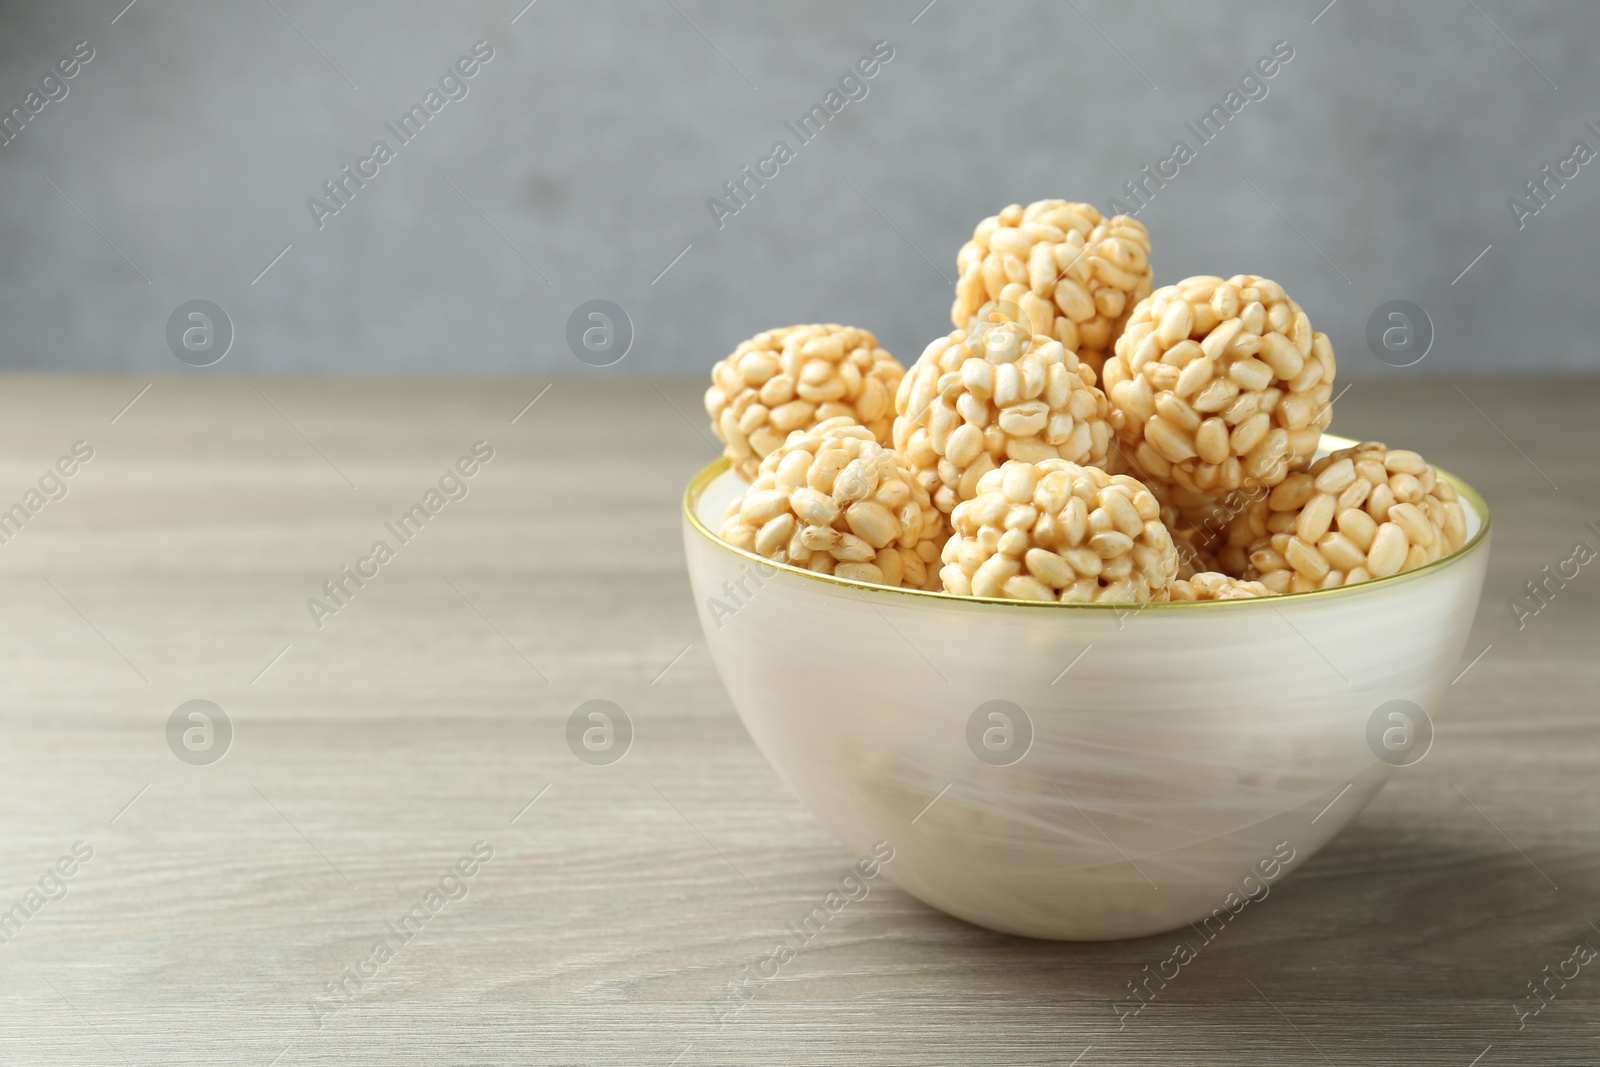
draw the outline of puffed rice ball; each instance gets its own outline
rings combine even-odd
[[[1261,582],[1247,581],[1213,571],[1197,573],[1186,579],[1181,577],[1170,584],[1169,591],[1170,601],[1204,601],[1250,599],[1274,595],[1272,591]]]
[[[1205,529],[1213,535],[1203,542],[1217,563],[1216,570],[1236,577],[1255,576],[1248,556],[1265,535],[1266,519],[1270,512],[1267,492],[1263,490],[1257,493],[1224,496],[1205,519]]]
[[[1314,332],[1304,311],[1274,282],[1251,274],[1226,279],[1201,275],[1160,289],[1136,306],[1103,372],[1104,389],[1112,405],[1111,419],[1133,462],[1153,479],[1171,482],[1195,492],[1217,496],[1251,483],[1270,488],[1308,465],[1330,420],[1335,353],[1325,334]]]
[[[1234,573],[1221,565],[1216,554],[1221,541],[1220,534],[1231,514],[1222,509],[1228,498],[1220,501],[1150,477],[1129,462],[1123,449],[1114,445],[1106,467],[1107,473],[1127,473],[1143,482],[1156,498],[1160,507],[1160,519],[1169,531],[1179,558],[1178,579],[1188,579],[1205,572]]]
[[[1466,516],[1455,489],[1414,451],[1390,450],[1380,443],[1367,442],[1323,456],[1306,472],[1292,475],[1250,512],[1247,520],[1259,537],[1249,552],[1250,574],[1279,594],[1331,587],[1387,576],[1422,566],[1458,549],[1467,540]]]
[[[1143,224],[1125,214],[1106,219],[1091,205],[1060,200],[1042,200],[1026,206],[1012,205],[982,221],[958,255],[959,278],[951,316],[954,327],[966,329],[973,320],[985,321],[996,310],[1008,320],[1023,323],[1034,333],[1054,337],[1099,374],[1133,306],[1152,291],[1149,234]]]
[[[1159,506],[1153,494],[1137,479],[1058,459],[1047,459],[1037,463],[1010,461],[980,477],[975,497],[958,505],[952,517],[954,532],[943,548],[940,576],[947,593],[1022,600],[1137,602],[1164,600],[1179,565],[1172,541],[1159,519]]]
[[[1192,530],[1175,529],[1169,525],[1168,529],[1178,556],[1178,566],[1177,575],[1178,579],[1189,579],[1208,572],[1221,572],[1221,565],[1218,555],[1207,547]]]
[[[1006,322],[974,323],[974,333],[959,329],[931,343],[903,379],[895,399],[894,446],[939,510],[947,514],[976,493],[979,479],[1008,459],[1032,462],[1053,458],[1098,466],[1104,464],[1112,435],[1106,398],[1094,384],[1094,373],[1057,340],[1041,335],[1028,337],[1018,325]]]
[[[730,543],[768,558],[838,577],[898,587],[938,589],[937,559],[945,530],[945,517],[931,505],[926,493],[890,450],[879,445],[870,431],[846,417],[836,417],[807,430],[792,432],[784,443],[763,460],[751,488],[730,504],[719,535]]]
[[[894,397],[905,371],[867,330],[834,324],[812,324],[773,329],[746,340],[712,369],[713,384],[703,400],[715,433],[725,446],[724,454],[746,482],[754,479],[762,459],[782,444],[786,435],[843,415],[868,428],[880,445],[890,443]]]

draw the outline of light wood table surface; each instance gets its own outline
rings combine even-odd
[[[8,378],[0,392],[0,509],[9,508],[81,439],[94,453],[1,549],[0,908],[27,912],[0,946],[0,1063],[9,1064],[1023,1064],[1600,1064],[1600,961],[1585,968],[1519,1031],[1528,980],[1564,965],[1579,940],[1600,948],[1600,724],[1600,566],[1589,566],[1519,631],[1508,600],[1581,540],[1600,549],[1600,382],[1358,381],[1337,408],[1334,431],[1412,446],[1480,487],[1495,508],[1494,557],[1462,678],[1451,689],[1429,757],[1403,772],[1339,838],[1241,918],[1124,1030],[1111,1007],[1143,969],[1170,955],[1172,937],[1099,944],[1044,943],[995,935],[936,913],[881,880],[736,1013],[727,989],[828,892],[854,859],[783,787],[743,731],[701,641],[682,561],[678,506],[683,484],[711,455],[694,382],[571,381],[471,384],[225,380],[200,376],[158,380],[123,412],[145,380]],[[495,457],[319,629],[305,603],[375,541],[480,439]],[[567,716],[588,699],[614,700],[634,722],[632,751],[610,767],[580,763],[565,743]],[[224,708],[234,734],[220,761],[192,766],[168,748],[168,717],[192,699]],[[389,931],[480,840],[494,851],[407,942]],[[349,968],[368,971],[337,1011],[325,990]],[[370,967],[380,937],[399,948]]]

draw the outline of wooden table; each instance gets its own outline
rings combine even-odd
[[[682,562],[677,501],[687,477],[711,456],[695,383],[579,381],[501,383],[242,382],[196,376],[155,381],[9,378],[0,392],[0,509],[11,507],[81,440],[94,451],[0,548],[0,634],[8,663],[0,694],[0,909],[24,905],[0,948],[0,1064],[1052,1063],[1505,1064],[1600,1063],[1600,964],[1586,967],[1519,1031],[1529,979],[1564,966],[1578,940],[1600,947],[1596,686],[1600,684],[1600,569],[1588,567],[1520,630],[1508,600],[1580,540],[1600,549],[1600,382],[1359,382],[1339,404],[1336,431],[1411,445],[1480,486],[1497,510],[1493,563],[1476,627],[1429,757],[1405,771],[1343,835],[1238,922],[1121,1031],[1111,1004],[1171,949],[1171,937],[1102,944],[1043,943],[995,935],[942,916],[881,881],[738,1011],[728,988],[829,891],[853,859],[779,782],[741,728],[700,641]],[[627,758],[606,767],[581,763],[565,742],[568,715],[590,698],[623,706],[637,733]],[[216,703],[233,726],[225,758],[203,764],[213,749],[169,748],[168,720],[191,699]],[[481,439],[495,451],[406,543],[386,530]],[[315,619],[306,602],[346,564],[376,573]],[[396,549],[387,563],[359,563],[380,537]],[[391,929],[422,902],[407,940]]]

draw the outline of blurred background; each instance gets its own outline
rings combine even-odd
[[[0,318],[4,369],[163,374],[490,376],[595,374],[568,345],[568,322],[583,303],[605,299],[623,310],[626,355],[605,374],[699,375],[744,337],[776,324],[832,320],[870,328],[905,363],[948,328],[957,250],[978,220],[1009,203],[1054,197],[1134,207],[1153,233],[1157,284],[1199,273],[1260,273],[1280,280],[1336,344],[1342,376],[1596,369],[1600,305],[1593,299],[1600,165],[1573,160],[1576,141],[1600,150],[1600,4],[1495,0],[1154,3],[883,0],[758,6],[700,0],[395,2],[79,0],[0,5]],[[193,299],[220,306],[234,334],[224,359],[202,372],[184,366],[168,345],[168,319]],[[1421,307],[1417,346],[1379,360],[1366,339],[1376,310],[1398,299]],[[1170,156],[1181,138],[1195,155],[1140,208],[1123,186]],[[836,113],[807,141],[794,127],[833,90]],[[781,140],[792,154],[762,186],[745,178]],[[1189,126],[1219,105],[1229,120],[1204,143]],[[871,77],[839,84],[876,45],[881,60]],[[395,136],[414,104],[425,108],[421,133]],[[1277,46],[1273,77],[1240,83]],[[743,203],[724,191],[729,180],[745,180]],[[364,164],[382,139],[393,158]],[[324,189],[343,180],[343,203]]]

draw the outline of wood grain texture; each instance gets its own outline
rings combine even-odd
[[[1519,1031],[1526,980],[1567,959],[1577,939],[1600,946],[1600,799],[1597,795],[1600,569],[1586,568],[1520,631],[1507,601],[1581,539],[1600,548],[1598,382],[1358,383],[1339,404],[1334,430],[1415,448],[1479,486],[1494,506],[1497,540],[1467,661],[1492,645],[1452,689],[1431,751],[1300,872],[1251,907],[1122,1029],[1112,1004],[1172,949],[1174,937],[1078,946],[1000,937],[933,912],[881,880],[743,1004],[727,990],[828,893],[853,860],[780,783],[743,732],[700,641],[680,552],[677,503],[686,479],[714,453],[700,420],[698,383],[561,381],[512,424],[543,385],[159,381],[113,424],[144,381],[9,378],[0,394],[0,510],[81,439],[95,455],[1,550],[0,910],[21,899],[78,840],[94,854],[0,949],[0,1064],[700,1064],[704,1063],[1541,1064],[1600,1062],[1600,973],[1589,966]],[[304,603],[480,439],[496,454],[437,517],[319,630]],[[334,1014],[309,1007],[481,839],[495,856]],[[565,746],[565,721],[579,702],[615,700],[635,722],[633,750],[612,767],[585,766]],[[211,766],[186,766],[166,746],[171,711],[197,697],[219,703],[236,728],[230,751]]]

